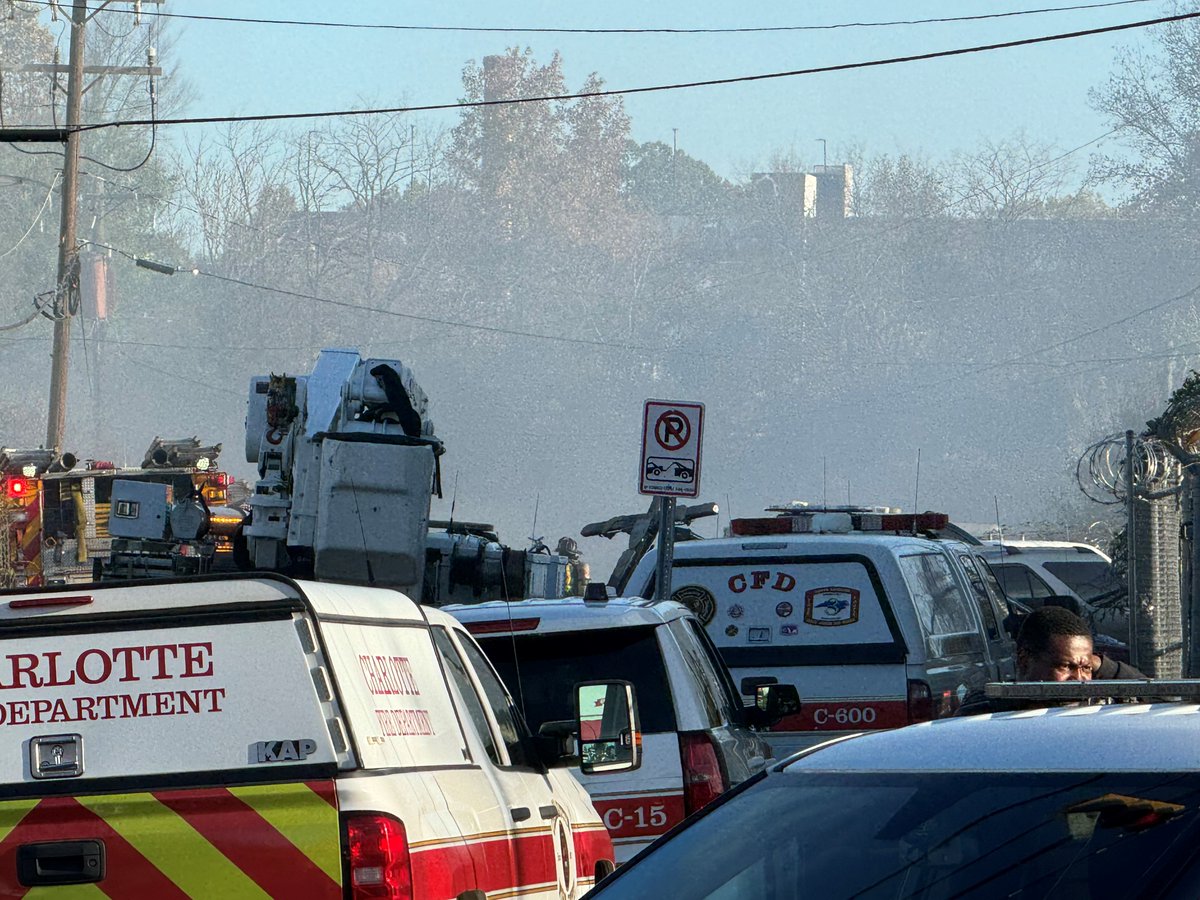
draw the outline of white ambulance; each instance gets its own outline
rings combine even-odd
[[[554,733],[573,715],[571,683],[628,679],[636,689],[643,751],[640,768],[605,777],[579,774],[612,836],[618,862],[623,862],[726,790],[761,770],[772,756],[771,746],[749,726],[779,719],[765,708],[787,693],[783,686],[773,687],[774,695],[762,697],[763,709],[746,708],[717,650],[694,614],[680,603],[606,596],[603,585],[593,584],[585,597],[444,606],[471,631],[510,687],[533,732]],[[579,724],[587,733],[588,721]]]
[[[975,587],[965,566],[974,564],[968,546],[936,536],[949,525],[945,514],[881,514],[870,512],[814,511],[801,507],[776,516],[732,520],[732,537],[682,542],[674,547],[671,598],[689,606],[700,618],[744,695],[751,696],[761,684],[795,684],[803,701],[800,711],[775,725],[767,736],[779,757],[843,733],[890,728],[952,715],[967,692],[1012,671],[1012,641],[1001,631],[997,597]],[[657,556],[653,551],[641,560],[629,579],[628,592],[652,597]]]
[[[577,897],[614,866],[610,837],[580,784],[528,735],[507,691],[471,637],[455,620],[391,590],[298,581],[260,574],[119,585],[80,585],[0,595],[0,896],[193,897],[402,898]],[[626,683],[580,687],[589,704],[600,698],[625,728],[602,749],[610,771],[638,765],[633,693]]]

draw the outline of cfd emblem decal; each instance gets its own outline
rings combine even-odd
[[[690,585],[678,589],[673,592],[671,599],[681,603],[686,606],[695,614],[702,624],[706,625],[714,618],[716,610],[716,601],[714,595],[704,587],[696,585]]]
[[[805,595],[804,620],[807,624],[822,626],[841,626],[858,622],[860,594],[858,590],[844,587],[826,587],[807,591]]]

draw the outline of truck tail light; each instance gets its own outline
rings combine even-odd
[[[345,819],[346,855],[348,897],[352,900],[413,900],[413,889],[410,853],[404,824],[397,819],[381,814],[352,815]]]
[[[714,740],[706,731],[679,732],[680,752],[683,776],[685,815],[689,815],[701,809],[724,792],[726,786]]]
[[[909,680],[907,684],[907,704],[908,720],[910,724],[932,721],[934,717],[934,706],[931,688],[928,683],[920,680]]]

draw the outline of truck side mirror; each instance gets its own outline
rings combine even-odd
[[[584,774],[596,774],[637,769],[641,763],[641,735],[634,686],[626,681],[579,682],[575,687],[576,699],[576,732],[579,736],[580,771]]]
[[[755,704],[746,710],[749,723],[756,727],[769,727],[775,725],[786,716],[797,713],[802,708],[798,690],[793,684],[759,684],[755,689]]]

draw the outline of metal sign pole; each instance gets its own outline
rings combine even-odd
[[[660,601],[670,599],[673,558],[676,501],[674,497],[663,496],[659,498],[660,505],[659,510],[660,514],[657,550],[657,563],[655,599]]]

